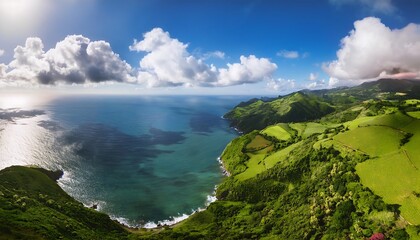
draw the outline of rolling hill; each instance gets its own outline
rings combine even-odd
[[[298,92],[266,102],[262,100],[253,100],[249,102],[240,104],[231,111],[227,113],[224,117],[231,121],[232,125],[245,132],[249,132],[256,129],[260,130],[269,125],[284,122],[302,122],[317,119],[325,115],[334,111],[334,108],[328,103],[314,94],[302,92]]]
[[[348,87],[325,90],[317,90],[313,91],[305,90],[272,99],[254,99],[238,104],[234,109],[227,113],[224,117],[230,120],[232,126],[246,133],[255,130],[260,130],[270,125],[283,122],[302,122],[316,120],[333,113],[350,115],[348,112],[343,114],[343,111],[364,101],[375,99],[391,100],[408,99],[412,98],[416,99],[420,98],[420,81],[416,80],[388,79],[382,79],[372,82],[366,82],[354,87]],[[341,119],[342,122],[350,119]]]
[[[79,202],[75,200],[62,190],[55,181],[60,175],[59,173],[31,167],[13,166],[0,171],[0,239],[126,239],[129,233],[120,225],[110,219],[107,215],[85,207]]]

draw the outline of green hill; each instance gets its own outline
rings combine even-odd
[[[113,221],[107,215],[85,207],[71,197],[60,188],[55,181],[60,173],[47,171],[42,169],[18,166],[13,166],[0,171],[0,239],[123,239],[127,238],[128,234],[119,224]]]
[[[245,132],[249,132],[256,129],[260,130],[272,124],[284,122],[302,122],[317,119],[325,115],[334,111],[334,108],[329,104],[317,96],[309,93],[302,92],[298,92],[269,101],[257,100],[255,99],[248,102],[241,103],[231,111],[227,113],[224,117],[231,121],[232,125]]]
[[[343,122],[357,118],[357,111],[345,111],[367,100],[399,100],[420,98],[420,81],[416,80],[386,79],[381,79],[373,82],[366,82],[358,86],[332,89],[326,90],[318,90],[312,91],[306,90],[298,92],[272,99],[253,99],[239,104],[231,111],[224,116],[231,121],[231,125],[246,133],[255,130],[260,130],[266,127],[277,123],[304,122],[319,119],[323,117],[330,117],[330,120]]]

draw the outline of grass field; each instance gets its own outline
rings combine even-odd
[[[268,156],[264,159],[265,164],[266,168],[267,169],[271,168],[276,164],[281,161],[287,160],[286,159],[290,152],[301,144],[301,142],[298,142],[287,147]]]
[[[272,144],[270,141],[266,140],[263,136],[259,135],[257,135],[246,147],[247,150],[257,150],[265,148]]]
[[[324,130],[330,127],[332,127],[331,126],[319,123],[311,122],[307,122],[309,123],[294,123],[290,124],[290,127],[297,131],[298,136],[302,136],[302,138],[306,138],[316,133],[320,133],[324,132]]]
[[[235,176],[236,179],[241,180],[245,180],[253,177],[262,172],[266,170],[263,159],[267,155],[264,153],[258,152],[260,153],[247,153],[250,158],[246,164],[247,165],[247,169],[243,172]]]
[[[417,166],[413,165],[411,161],[407,158],[402,149],[401,151],[366,161],[357,165],[356,169],[357,173],[360,177],[363,184],[373,190],[377,194],[383,197],[385,202],[402,205],[401,212],[404,218],[411,223],[416,224],[420,224],[420,199],[412,194],[415,192],[420,192],[420,173]]]
[[[360,117],[354,120],[347,122],[343,124],[344,126],[349,128],[350,129],[355,129],[364,124],[367,122],[369,122],[376,118],[376,116],[363,116],[365,117]]]
[[[310,122],[306,124],[306,127],[302,134],[302,137],[305,138],[306,138],[312,135],[317,133],[321,133],[325,131],[328,127],[328,125],[321,124],[319,123]]]
[[[389,127],[383,126],[371,126],[367,127],[362,127],[358,128],[336,135],[333,139],[338,143],[347,146],[355,150],[359,150],[368,154],[372,157],[381,155],[398,150],[400,142],[404,135],[398,130]]]
[[[393,204],[400,204],[401,215],[411,224],[420,224],[420,199],[417,193],[420,193],[420,149],[418,144],[420,141],[420,121],[400,113],[385,115],[369,119],[369,121],[363,121],[364,126],[369,125],[371,126],[358,128],[338,135],[333,139],[339,142],[344,142],[352,147],[366,152],[372,157],[377,157],[361,163],[356,166],[357,173],[360,177],[363,184],[371,189],[388,203]],[[408,143],[401,147],[398,145],[402,136],[402,132],[397,129],[414,134]],[[373,125],[387,125],[385,126],[372,126]]]
[[[270,126],[260,132],[269,136],[271,136],[276,138],[279,140],[287,141],[288,140],[292,137],[293,132],[287,124],[276,124],[278,125]]]
[[[304,131],[306,127],[306,124],[304,123],[292,123],[288,125],[293,129],[297,131],[297,135],[300,136],[302,136],[302,134]]]
[[[367,121],[362,124],[359,125],[361,126],[376,125],[386,126],[394,128],[401,129],[415,120],[411,117],[406,115],[400,112],[398,112],[394,114],[388,114],[375,117],[374,117],[369,121]]]
[[[253,153],[247,153],[250,158],[247,162],[247,169],[243,172],[235,176],[235,178],[242,181],[251,178],[264,171],[271,168],[278,163],[286,160],[290,152],[301,144],[301,142],[298,142],[278,151],[271,154],[267,153],[266,149],[263,149],[257,152]]]
[[[407,105],[411,105],[420,104],[420,100],[416,99],[408,99],[410,100],[405,100],[404,104],[405,103]]]
[[[415,111],[413,112],[407,112],[408,115],[414,118],[419,119],[420,119],[420,111]]]

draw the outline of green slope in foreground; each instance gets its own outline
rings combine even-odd
[[[85,207],[80,203],[73,199],[60,188],[55,181],[54,173],[41,169],[17,166],[13,166],[0,171],[0,239],[123,239],[127,238],[128,234],[119,224],[113,221],[106,215]]]

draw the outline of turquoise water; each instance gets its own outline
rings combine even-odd
[[[88,206],[98,205],[98,209],[125,223],[134,226],[144,225],[151,226],[155,223],[182,218],[196,210],[205,206],[222,176],[217,159],[228,142],[237,136],[221,116],[246,97],[160,96],[143,97],[125,96],[81,96],[57,98],[34,109],[0,110],[0,156],[1,168],[13,165],[37,164],[43,167],[64,169],[65,174],[59,183],[68,193]]]

